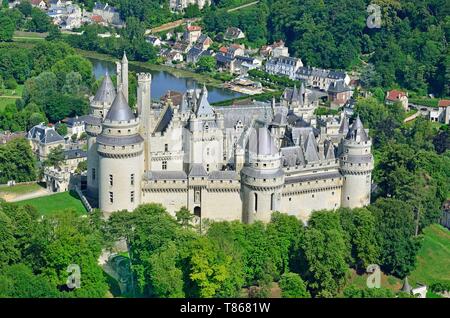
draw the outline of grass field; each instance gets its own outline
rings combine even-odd
[[[4,110],[6,106],[10,104],[14,105],[16,101],[16,98],[7,98],[3,97],[3,99],[0,95],[0,112]]]
[[[9,194],[9,193],[16,194],[24,194],[32,192],[43,189],[43,188],[44,187],[37,183],[34,183],[30,184],[21,184],[10,187],[11,186],[0,186],[0,193],[4,193]]]
[[[79,215],[84,214],[87,212],[84,206],[76,193],[72,192],[65,192],[32,199],[16,202],[19,205],[30,205],[36,208],[40,214],[45,215],[50,215],[56,212],[69,209],[76,211]]]
[[[437,224],[427,227],[424,231],[424,239],[423,244],[417,256],[417,267],[408,277],[411,286],[416,287],[417,283],[422,283],[428,286],[436,282],[450,282],[450,231]],[[403,281],[393,276],[386,275],[382,272],[381,279],[381,287],[390,289],[395,292],[399,291],[403,285]],[[359,288],[366,288],[368,274],[359,275],[352,269],[349,274],[347,286],[354,285]],[[438,298],[440,296],[433,293],[429,293],[428,297]]]
[[[414,284],[419,283],[424,283],[427,285],[440,281],[450,283],[450,231],[439,225],[434,224],[424,230],[424,238],[422,247],[417,257],[417,267],[411,274],[409,277],[410,283]]]

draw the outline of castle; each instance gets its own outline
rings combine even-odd
[[[296,216],[306,222],[313,210],[360,207],[370,203],[373,157],[371,153],[371,141],[358,116],[351,125],[347,116],[314,116],[313,112],[318,103],[318,95],[303,86],[286,89],[279,102],[256,102],[213,108],[208,101],[207,87],[189,90],[184,94],[169,94],[159,102],[151,102],[151,74],[138,73],[137,104],[134,112],[128,105],[128,62],[125,55],[117,65],[117,87],[113,85],[111,78],[106,74],[96,94],[91,100],[91,111],[85,122],[88,135],[88,148],[87,195],[95,201],[106,217],[119,210],[132,210],[144,203],[161,203],[172,215],[185,205],[197,218],[214,220],[269,221],[273,210]]]

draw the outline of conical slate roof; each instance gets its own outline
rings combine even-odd
[[[252,131],[249,138],[248,143],[248,147],[249,151],[257,154],[258,155],[275,155],[279,152],[272,135],[265,125],[264,127],[255,127]]]
[[[361,121],[359,115],[358,115],[355,121],[352,125],[347,134],[346,139],[349,140],[354,140],[358,142],[362,142],[370,140],[369,139],[366,132],[365,131]]]
[[[201,93],[200,99],[196,113],[197,116],[204,115],[212,115],[214,114],[214,110],[213,109],[209,103],[207,97],[208,97],[208,93],[206,88],[207,87],[203,86]]]
[[[95,96],[93,100],[97,102],[111,104],[114,100],[116,96],[116,91],[112,81],[108,73],[106,73],[104,78],[100,86],[97,91]]]
[[[317,148],[314,135],[312,131],[311,131],[308,136],[305,147],[305,158],[308,162],[315,161],[319,161],[319,155],[317,151]]]
[[[134,115],[125,98],[122,91],[119,91],[112,105],[107,114],[105,119],[107,120],[114,121],[126,121],[133,120],[135,119],[135,115]]]
[[[347,117],[345,113],[344,113],[339,130],[339,133],[343,133],[341,134],[347,135],[347,134],[349,130],[349,122]]]
[[[412,288],[409,283],[408,278],[409,277],[406,277],[402,288],[401,287],[401,291],[408,293],[411,293],[412,289]]]

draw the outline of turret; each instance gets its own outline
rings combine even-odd
[[[147,73],[140,73],[137,75],[138,79],[137,106],[138,114],[140,120],[141,126],[140,131],[144,139],[144,170],[148,172],[151,168],[150,144],[151,130],[151,74]]]
[[[109,75],[106,73],[104,78],[94,97],[91,101],[90,114],[86,119],[86,132],[88,136],[87,141],[87,192],[90,197],[97,199],[98,197],[98,158],[96,142],[96,137],[100,134],[102,129],[101,122],[111,106],[112,103],[116,96],[116,91]]]
[[[355,208],[364,206],[370,204],[371,184],[371,175],[373,168],[373,157],[371,153],[371,148],[372,142],[367,132],[364,128],[358,115],[342,141],[342,152],[340,156],[340,169],[344,178],[341,201],[343,207]]]
[[[121,70],[122,74],[121,78],[122,82],[121,81],[122,86],[122,90],[126,101],[128,102],[129,101],[128,94],[128,60],[126,56],[126,53],[124,52],[121,64],[122,64]]]
[[[136,118],[126,101],[125,97],[121,91],[119,91],[102,124],[102,132],[97,138],[97,150],[99,157],[99,195],[99,207],[107,218],[112,212],[120,210],[126,210],[130,211],[136,208],[140,204],[141,196],[141,186],[140,181],[143,174],[143,139],[139,132],[140,128],[139,118]]]
[[[281,201],[282,189],[284,182],[284,173],[281,167],[281,156],[275,140],[266,126],[262,127],[252,128],[246,146],[246,154],[244,167],[241,171],[241,195],[243,203],[243,222],[250,223],[257,221],[270,222],[272,212],[279,210]]]

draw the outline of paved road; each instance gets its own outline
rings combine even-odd
[[[46,196],[54,194],[54,193],[46,189],[39,189],[39,190],[29,193],[21,194],[12,196],[8,195],[4,196],[6,202],[16,202],[35,198],[40,197]]]

